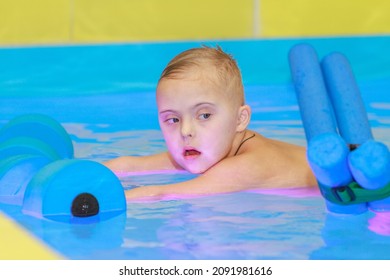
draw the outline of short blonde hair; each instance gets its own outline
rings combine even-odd
[[[241,105],[245,104],[244,91],[241,73],[236,61],[232,56],[226,53],[218,46],[215,48],[204,46],[202,47],[189,49],[179,54],[171,60],[163,71],[160,77],[159,82],[164,79],[180,79],[185,77],[187,73],[192,70],[209,71],[214,68],[216,70],[215,73],[213,82],[217,82],[217,85],[225,87],[224,92],[228,93],[228,97],[236,101]]]

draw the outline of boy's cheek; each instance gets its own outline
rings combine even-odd
[[[162,133],[164,138],[167,143],[168,141],[171,142],[171,140],[174,136],[176,134],[172,131],[167,129],[162,129]]]

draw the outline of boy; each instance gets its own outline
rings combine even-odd
[[[141,157],[124,156],[105,162],[106,166],[116,172],[144,171],[149,170],[185,170],[200,175],[190,181],[158,186],[143,186],[126,191],[126,198],[130,200],[140,198],[161,199],[168,196],[202,195],[233,192],[254,189],[300,187],[312,187],[318,185],[307,163],[305,148],[274,140],[268,139],[257,133],[247,129],[251,115],[251,108],[245,104],[241,73],[234,59],[219,48],[201,47],[185,51],[174,58],[164,70],[158,83],[156,94],[160,126],[169,151],[159,154]]]

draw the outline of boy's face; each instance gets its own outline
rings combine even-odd
[[[192,173],[203,173],[231,153],[233,141],[237,134],[237,130],[239,106],[228,99],[219,87],[208,79],[200,77],[194,78],[185,79],[165,79],[161,80],[157,88],[157,103],[159,115],[159,122],[169,151],[176,163],[186,170]]]

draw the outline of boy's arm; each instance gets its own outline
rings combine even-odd
[[[154,186],[144,186],[125,191],[127,200],[155,200],[168,198],[178,198],[192,196],[197,196],[221,193],[226,193],[258,189],[295,188],[299,188],[303,187],[317,190],[317,186],[315,178],[306,163],[298,160],[289,161],[287,160],[281,161],[276,159],[262,160],[259,156],[254,153],[245,153],[237,156],[226,158],[199,176],[191,180],[173,184]]]
[[[119,157],[102,163],[114,172],[119,175],[122,173],[133,172],[150,171],[173,170],[181,170],[182,168],[175,163],[168,152],[164,152],[162,153],[145,156],[125,156]]]
[[[264,170],[264,167],[259,169],[255,166],[253,160],[250,155],[242,155],[229,158],[223,160],[203,174],[191,180],[173,184],[154,186],[144,186],[125,191],[127,200],[132,200],[145,199],[149,200],[190,196],[195,196],[222,193],[227,193],[263,187],[272,181],[264,171],[262,172],[259,170]]]

